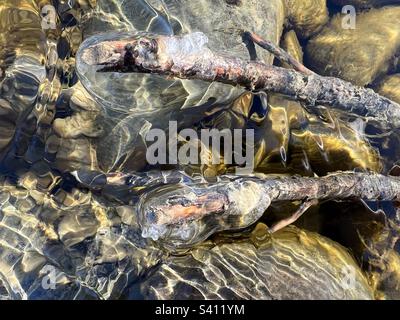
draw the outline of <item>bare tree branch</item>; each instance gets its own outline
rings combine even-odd
[[[173,246],[183,246],[204,240],[211,234],[218,231],[241,229],[254,223],[261,217],[272,202],[302,200],[306,203],[290,218],[282,221],[272,227],[272,231],[276,231],[293,222],[317,200],[350,200],[355,199],[392,201],[400,199],[400,178],[375,174],[346,172],[342,172],[323,177],[295,177],[271,178],[231,177],[229,181],[221,181],[215,184],[171,185],[154,190],[150,195],[142,197],[139,211],[141,224],[145,236],[171,241]]]
[[[331,77],[323,77],[303,69],[303,73],[274,66],[270,66],[256,61],[247,61],[213,52],[204,45],[207,41],[206,36],[198,32],[180,37],[176,36],[139,37],[131,40],[111,41],[101,42],[82,50],[82,60],[85,64],[102,66],[98,72],[128,72],[151,73],[187,79],[198,79],[210,82],[216,81],[228,84],[242,86],[249,90],[264,90],[289,96],[311,107],[321,105],[331,106],[332,108],[378,121],[382,127],[400,127],[400,105],[376,93],[370,89],[355,86],[350,83],[340,79]],[[281,51],[268,48],[289,62],[294,63],[288,57],[284,58]],[[254,38],[259,44],[266,45],[261,40]],[[297,69],[301,69],[297,64]]]
[[[295,70],[308,75],[314,74],[314,72],[310,70],[284,50],[276,46],[270,41],[262,38],[258,35],[254,33],[248,32],[243,32],[243,38],[250,40],[271,53],[283,63],[286,63],[294,68]]]
[[[115,194],[109,184],[113,184],[120,191],[123,183],[131,194],[123,194],[129,202],[136,196],[138,200],[137,211],[144,236],[162,240],[172,247],[189,246],[205,239],[210,235],[218,231],[239,229],[244,228],[256,222],[264,213],[272,202],[283,201],[304,201],[303,206],[289,218],[274,225],[271,230],[276,231],[295,221],[299,217],[312,205],[321,200],[373,200],[400,201],[400,177],[365,173],[341,172],[322,177],[280,177],[262,176],[258,177],[242,176],[220,176],[217,183],[207,183],[201,178],[191,178],[180,172],[174,171],[169,173],[163,172],[154,172],[142,175],[104,175],[100,180],[103,188],[108,185],[110,194]],[[93,177],[98,177],[97,173],[79,171],[74,174],[81,184],[98,191],[98,184],[93,184]]]

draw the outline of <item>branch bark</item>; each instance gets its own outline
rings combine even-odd
[[[289,96],[306,104],[311,108],[320,105],[326,105],[338,110],[375,120],[384,128],[396,128],[400,126],[400,105],[376,93],[370,89],[355,86],[350,83],[340,79],[331,77],[324,77],[305,70],[301,72],[268,65],[254,61],[247,61],[213,52],[204,45],[207,41],[205,35],[198,33],[180,37],[176,36],[139,37],[131,40],[111,41],[101,42],[82,50],[82,61],[87,64],[101,66],[98,72],[128,72],[151,73],[187,79],[198,79],[210,82],[216,81],[232,85],[238,85],[252,91],[264,90]],[[282,52],[268,48],[273,52],[282,56]],[[197,39],[204,39],[196,44]],[[301,67],[297,65],[297,69],[301,71]],[[286,57],[287,61],[292,61]]]
[[[172,248],[190,246],[205,239],[215,232],[226,230],[234,230],[244,228],[256,222],[264,213],[272,202],[297,200],[304,201],[303,207],[286,221],[282,221],[272,227],[272,231],[276,231],[290,223],[294,222],[309,206],[320,200],[355,200],[353,199],[396,201],[400,201],[400,177],[365,173],[341,172],[322,177],[258,177],[222,176],[217,183],[206,183],[201,177],[193,179],[180,172],[174,171],[170,173],[158,172],[142,175],[105,175],[100,179],[103,187],[112,184],[120,191],[123,183],[132,194],[129,196],[124,195],[125,199],[132,199],[137,196],[137,210],[144,237],[149,237],[162,242]],[[79,171],[74,174],[78,181],[87,187],[97,189],[93,184],[93,177],[98,177],[98,173],[87,173]],[[110,189],[111,194],[116,194]]]
[[[243,32],[243,39],[246,41],[251,41],[271,53],[283,63],[286,63],[295,69],[295,70],[308,75],[314,74],[314,72],[305,67],[305,66],[294,58],[288,53],[283,49],[276,46],[270,41],[263,39],[258,35],[254,33],[248,32]]]
[[[400,178],[375,174],[343,172],[319,178],[299,177],[271,178],[261,179],[257,178],[243,177],[230,178],[230,182],[224,181],[214,184],[175,185],[156,189],[151,193],[142,197],[139,208],[140,221],[145,236],[159,239],[173,247],[187,246],[204,240],[210,235],[216,232],[226,230],[235,230],[247,227],[260,219],[272,202],[302,200],[306,203],[315,204],[317,200],[350,200],[355,199],[396,201],[400,199]],[[306,205],[287,221],[283,221],[272,227],[272,231],[276,231],[294,221],[307,209]]]

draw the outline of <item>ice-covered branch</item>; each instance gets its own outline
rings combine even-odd
[[[104,41],[83,49],[81,61],[87,64],[98,66],[100,72],[128,72],[151,73],[187,79],[199,79],[210,82],[215,81],[233,85],[240,85],[251,91],[263,90],[283,94],[291,97],[306,104],[311,107],[321,105],[329,106],[335,109],[372,119],[379,122],[384,127],[400,127],[400,105],[376,93],[370,89],[355,86],[350,83],[340,79],[331,77],[324,77],[303,69],[297,65],[303,72],[268,65],[255,61],[247,61],[214,52],[206,47],[207,37],[201,33],[194,33],[183,36],[147,36],[137,37],[130,40],[112,41]],[[253,38],[260,44],[265,44],[262,39]]]
[[[138,197],[137,210],[142,230],[143,236],[159,240],[165,245],[173,247],[190,246],[205,239],[210,235],[216,232],[226,230],[235,230],[244,228],[256,222],[264,213],[272,202],[301,200],[305,203],[292,217],[278,223],[272,227],[271,231],[276,231],[293,222],[310,206],[321,200],[350,200],[354,199],[400,201],[400,178],[370,173],[341,172],[322,177],[280,177],[260,176],[256,177],[238,176],[220,176],[217,183],[207,183],[200,178],[193,179],[177,171],[173,171],[169,173],[162,172],[143,175],[101,175],[89,172],[79,171],[74,174],[80,183],[90,188],[97,190],[106,186],[112,189],[112,183],[121,191],[121,184],[125,184],[126,188],[132,192],[126,199],[132,199],[134,194]],[[136,187],[140,194],[135,194]]]
[[[144,195],[140,201],[139,212],[144,237],[152,237],[172,246],[186,246],[205,239],[210,235],[216,232],[226,230],[235,230],[246,227],[254,223],[261,217],[272,202],[301,200],[306,204],[289,219],[273,226],[272,231],[276,231],[290,223],[294,222],[307,208],[318,200],[349,200],[353,199],[376,200],[386,200],[391,201],[400,199],[400,178],[375,174],[342,172],[323,177],[314,178],[304,177],[264,178],[237,177],[228,182],[224,181],[215,184],[169,185],[154,190],[149,196]]]

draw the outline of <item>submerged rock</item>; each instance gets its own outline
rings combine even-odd
[[[271,238],[265,225],[259,223],[248,239],[223,239],[207,242],[194,248],[184,255],[168,257],[141,285],[141,290],[145,297],[157,299],[373,299],[373,293],[364,275],[348,252],[342,247],[336,243],[315,233],[303,231],[294,227],[287,228],[275,234]]]
[[[377,87],[376,90],[378,93],[398,103],[400,103],[400,74],[393,74],[395,75],[391,75],[384,77]]]
[[[22,0],[17,7],[14,1],[2,1],[0,8],[0,92],[0,122],[2,129],[0,135],[0,160],[9,157],[13,157],[16,147],[12,142],[15,135],[27,128],[31,122],[35,121],[35,107],[40,110],[40,101],[46,101],[44,96],[47,87],[44,81],[46,77],[46,70],[43,62],[46,55],[46,33],[41,29],[40,9],[37,2]],[[42,1],[44,6],[47,1]]]
[[[310,40],[306,48],[306,61],[313,70],[322,75],[338,77],[358,85],[363,86],[370,84],[379,76],[386,73],[395,54],[400,48],[400,26],[398,22],[400,19],[400,7],[387,7],[379,9],[374,9],[370,11],[361,13],[357,17],[355,29],[343,29],[342,24],[343,16],[339,14],[333,17],[330,22],[320,33]]]
[[[303,168],[307,162],[311,171],[319,175],[324,175],[330,172],[352,170],[356,169],[377,172],[382,171],[382,163],[378,152],[363,138],[361,133],[344,124],[338,124],[336,129],[331,129],[317,124],[311,125],[305,130],[293,130],[291,143],[292,159],[292,167]]]
[[[383,299],[394,300],[400,300],[400,255],[397,251],[392,249],[387,251],[385,255],[381,261],[381,265],[379,266],[383,269],[377,269],[369,275],[375,289],[377,298]]]
[[[326,0],[285,0],[288,16],[289,23],[291,24],[298,35],[302,38],[308,38],[313,35],[319,32],[323,26],[327,23],[329,18],[327,5]]]
[[[302,63],[303,63],[303,50],[300,44],[295,31],[292,30],[285,33],[281,42],[281,47],[294,58],[298,61]],[[283,64],[284,67],[290,67],[286,64]]]

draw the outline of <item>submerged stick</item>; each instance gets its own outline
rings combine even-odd
[[[338,110],[379,121],[383,127],[400,127],[400,105],[376,93],[371,89],[359,87],[338,78],[321,76],[314,73],[305,73],[264,64],[260,62],[243,60],[239,58],[229,57],[213,52],[204,45],[209,41],[203,33],[194,33],[183,36],[162,36],[150,37],[144,36],[129,40],[113,41],[103,41],[82,50],[82,62],[91,65],[101,66],[98,72],[127,72],[152,73],[186,79],[198,79],[210,82],[216,81],[228,84],[241,86],[252,91],[264,90],[289,96],[311,107],[321,105],[326,105]]]
[[[296,212],[295,212],[290,216],[287,218],[283,219],[276,223],[269,229],[271,233],[273,233],[278,231],[295,222],[312,206],[318,204],[318,200],[316,199],[312,199],[314,200],[307,200],[303,203],[301,205]]]
[[[276,231],[296,220],[310,205],[315,204],[317,200],[350,200],[355,199],[396,201],[400,199],[400,178],[376,174],[341,172],[322,177],[309,178],[309,177],[260,178],[242,177],[231,178],[229,182],[223,180],[216,184],[170,185],[159,188],[141,198],[139,209],[140,221],[143,232],[143,236],[161,240],[173,246],[185,246],[205,240],[208,236],[218,231],[229,230],[235,230],[246,227],[254,223],[261,217],[272,202],[301,200],[305,203],[302,208],[289,219],[273,226],[272,231]]]
[[[295,69],[295,70],[308,75],[314,74],[314,72],[310,70],[301,63],[291,56],[291,55],[281,48],[276,46],[270,41],[263,39],[258,35],[254,33],[250,32],[243,32],[243,38],[251,41],[255,43],[264,49],[271,53],[283,63],[286,63]]]
[[[189,246],[204,240],[213,233],[225,230],[235,230],[244,228],[256,222],[264,213],[272,202],[283,201],[303,201],[304,205],[291,217],[278,223],[272,227],[272,231],[276,231],[293,222],[310,206],[321,200],[373,200],[400,201],[400,177],[365,173],[343,172],[333,174],[323,177],[271,177],[267,176],[257,177],[227,176],[219,177],[219,181],[215,183],[207,183],[202,179],[193,179],[180,172],[172,171],[171,173],[160,172],[147,175],[125,175],[117,179],[114,175],[104,175],[103,180],[117,185],[124,184],[135,195],[135,189],[141,185],[146,189],[142,189],[136,205],[143,236],[159,240],[165,245],[175,248]],[[93,177],[98,174],[81,172],[75,174],[79,181],[89,188]],[[146,191],[147,185],[151,191]]]

